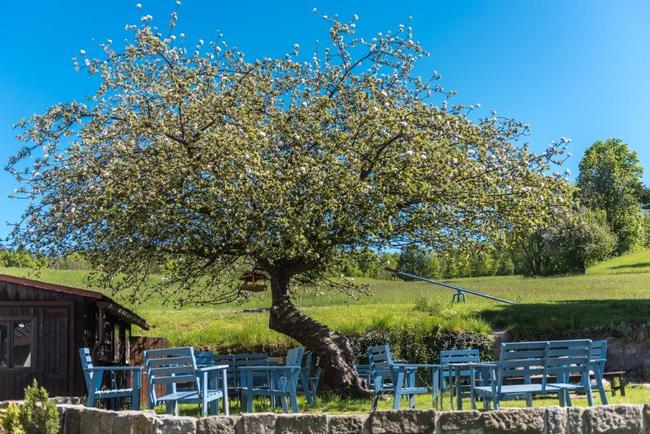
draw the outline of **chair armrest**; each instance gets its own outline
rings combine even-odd
[[[210,366],[198,368],[197,369],[198,372],[206,372],[218,370],[224,370],[228,368],[230,366],[228,365],[213,365],[215,366]]]
[[[238,368],[241,371],[249,370],[252,371],[266,371],[289,370],[300,370],[301,368],[300,366],[296,365],[294,366],[242,366]]]
[[[393,366],[398,367],[403,367],[409,369],[409,368],[414,369],[423,368],[441,368],[441,365],[435,364],[428,364],[408,363],[394,363]]]
[[[141,366],[119,366],[115,367],[107,366],[97,366],[99,367],[88,368],[84,368],[84,371],[94,371],[98,372],[111,371],[142,371],[143,367]]]

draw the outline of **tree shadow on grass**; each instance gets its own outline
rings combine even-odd
[[[627,264],[609,267],[608,268],[613,270],[626,269],[648,268],[650,268],[650,262],[640,262],[632,264]]]
[[[512,339],[552,339],[574,337],[590,337],[595,334],[602,333],[623,334],[636,326],[650,322],[650,300],[646,299],[626,300],[606,299],[604,300],[565,300],[552,303],[526,303],[494,307],[479,314],[482,318],[492,325],[495,330],[508,330]]]

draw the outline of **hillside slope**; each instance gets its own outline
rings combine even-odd
[[[457,284],[519,302],[515,305],[506,305],[468,295],[465,304],[450,304],[452,291],[425,283],[394,281],[366,280],[372,294],[352,298],[335,291],[320,293],[309,291],[299,293],[296,302],[306,313],[345,333],[358,334],[374,329],[416,328],[487,333],[494,329],[510,329],[515,336],[558,336],[578,330],[620,330],[624,332],[650,321],[650,248],[604,262],[591,268],[586,275],[539,278],[526,278],[518,276],[468,278],[456,280]],[[175,345],[189,344],[207,347],[245,348],[249,347],[286,345],[289,339],[268,329],[268,313],[243,312],[270,305],[268,293],[255,294],[247,303],[223,305],[179,308],[154,301],[130,306],[147,320],[153,328],[147,334],[167,337]],[[66,285],[85,287],[86,271],[41,270],[39,274],[23,269],[0,268],[0,273],[24,276]],[[117,300],[129,305],[127,301],[116,295]]]

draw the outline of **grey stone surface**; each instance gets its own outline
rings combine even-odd
[[[244,433],[249,434],[261,434],[274,433],[277,415],[272,413],[251,413],[242,415],[242,428]]]
[[[72,405],[61,405],[57,407],[61,415],[61,425],[60,425],[62,434],[76,434],[81,432],[81,413],[86,408],[82,406]]]
[[[566,425],[567,434],[582,434],[582,421],[583,409],[578,407],[566,408],[567,416],[567,427]]]
[[[642,405],[617,405],[615,406],[602,406],[585,409],[583,415],[583,432],[586,434],[598,434],[602,433],[619,434],[639,434],[642,430]]]
[[[107,434],[113,434],[113,427],[115,420],[118,416],[118,412],[111,411],[92,408],[86,408],[80,412],[80,433]]]
[[[477,411],[459,411],[457,412],[445,412],[439,413],[437,423],[439,432],[443,434],[458,434],[462,433],[473,434],[479,434],[483,433],[483,423],[481,417],[481,413]]]
[[[328,430],[328,422],[326,414],[284,414],[277,417],[275,425],[275,434],[298,434],[302,433],[307,434],[327,434]]]
[[[567,434],[567,413],[566,408],[558,407],[548,407],[545,412],[546,434]]]
[[[196,431],[197,419],[193,417],[176,417],[168,415],[158,415],[155,419],[154,434],[194,434]]]
[[[367,415],[334,415],[332,416],[328,416],[328,428],[330,434],[363,434],[369,432],[368,419],[369,419]]]
[[[505,433],[518,434],[544,434],[544,428],[545,410],[542,408],[527,408],[525,409],[514,409],[494,411],[487,412],[482,414],[485,434],[501,434]]]
[[[198,419],[191,417],[176,417],[156,414],[152,412],[126,411],[116,412],[75,405],[63,404],[57,406],[63,419],[61,434],[250,434],[301,433],[326,434],[415,433],[457,434],[599,434],[604,433],[623,434],[650,433],[650,405],[622,405],[595,407],[586,409],[557,407],[505,410],[482,413],[474,411],[437,413],[433,410],[408,410],[380,412],[370,415],[336,415],[314,414],[278,415],[271,413],[246,414],[242,416],[214,416]]]
[[[201,418],[197,420],[197,434],[212,434],[216,433],[231,434],[243,434],[242,420],[241,416],[211,416],[207,417]]]
[[[644,434],[650,434],[650,404],[647,404],[643,406],[642,414],[643,420],[643,425],[644,429],[643,430]]]
[[[370,425],[370,432],[374,434],[420,433],[435,433],[436,414],[436,410],[399,410],[393,411],[377,412],[371,415],[369,419]]]
[[[154,412],[126,411],[122,411],[117,414],[113,422],[113,433],[116,434],[154,434],[155,432],[156,418]]]

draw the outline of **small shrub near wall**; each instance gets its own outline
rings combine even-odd
[[[20,404],[11,403],[0,415],[0,425],[5,434],[58,434],[60,426],[59,415],[55,403],[49,399],[47,391],[43,387],[39,387],[35,379],[33,385],[26,388],[24,402]]]

